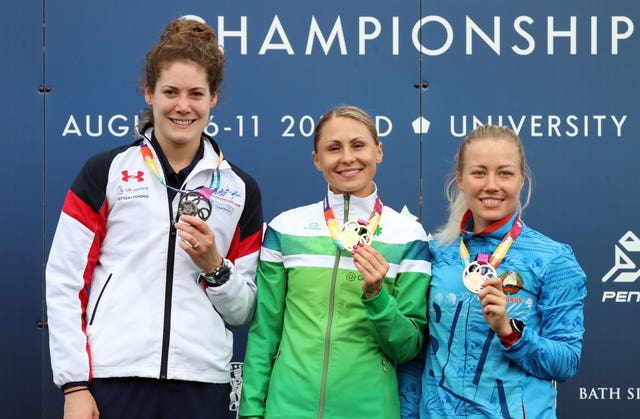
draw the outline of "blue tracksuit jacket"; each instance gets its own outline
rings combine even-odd
[[[461,279],[463,269],[459,251],[459,241],[443,248],[431,241],[432,265],[432,278],[428,294],[429,337],[425,341],[422,355],[399,368],[402,418],[477,418],[481,417],[530,418],[554,418],[556,392],[553,380],[563,381],[573,376],[578,369],[583,337],[583,305],[586,294],[585,275],[569,246],[554,241],[525,225],[497,270],[497,274],[503,278],[509,317],[521,320],[526,326],[520,340],[506,349],[483,317],[478,297],[465,288]],[[476,234],[463,230],[461,235],[474,259],[478,253],[492,254],[515,220],[516,214],[496,223],[487,230],[493,232]]]

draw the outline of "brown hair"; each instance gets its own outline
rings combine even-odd
[[[168,64],[178,61],[191,61],[201,66],[206,71],[211,95],[216,93],[222,81],[224,73],[224,54],[217,45],[215,32],[203,20],[192,17],[181,17],[167,24],[158,42],[146,55],[146,64],[143,77],[139,87],[143,92],[146,86],[150,91],[154,90],[162,68]],[[141,121],[140,126],[144,127],[153,125],[153,114],[148,108],[141,112]]]

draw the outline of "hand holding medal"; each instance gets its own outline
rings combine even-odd
[[[211,272],[216,268],[216,263],[222,256],[219,254],[215,245],[215,236],[205,221],[195,216],[187,215],[182,215],[179,222],[174,224],[180,239],[179,245],[191,258],[195,264],[205,272]]]
[[[360,244],[355,246],[352,252],[354,263],[359,272],[363,275],[363,280],[362,289],[367,299],[373,298],[378,294],[382,287],[384,278],[389,270],[389,265],[382,255],[378,251],[372,247],[364,244]]]
[[[382,145],[379,139],[375,123],[365,112],[358,108],[349,106],[335,108],[324,115],[317,124],[315,129],[313,158],[316,168],[322,172],[329,185],[331,193],[344,196],[344,202],[342,224],[339,224],[330,205],[329,194],[324,197],[323,208],[324,216],[328,231],[338,250],[336,257],[346,258],[346,250],[353,256],[355,266],[363,276],[362,288],[368,298],[375,296],[381,289],[383,280],[389,268],[388,264],[378,251],[369,246],[372,242],[375,234],[380,233],[379,224],[383,206],[373,182],[377,165],[383,160]],[[360,207],[355,218],[349,208],[350,197],[367,199],[375,194],[375,201],[368,220],[356,218],[365,216]]]
[[[502,287],[502,278],[497,277],[487,279],[483,287],[478,293],[478,295],[482,308],[483,315],[489,326],[499,336],[505,336],[511,332],[511,328],[507,314],[506,306],[507,302],[507,298]]]

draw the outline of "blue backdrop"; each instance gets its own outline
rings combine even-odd
[[[67,1],[63,3],[8,2],[0,15],[1,80],[6,94],[0,104],[6,152],[2,153],[3,291],[0,296],[2,320],[0,416],[10,418],[60,418],[63,397],[52,383],[47,348],[43,268],[66,189],[89,154],[132,141],[135,116],[145,103],[136,88],[146,51],[155,43],[167,22],[183,14],[199,14],[216,30],[227,59],[226,75],[209,130],[223,148],[226,157],[255,175],[262,189],[267,220],[284,209],[322,199],[326,183],[311,163],[313,122],[327,109],[344,103],[359,105],[378,118],[385,154],[377,179],[383,201],[399,210],[405,205],[431,232],[446,220],[444,184],[461,138],[477,124],[490,122],[511,126],[522,136],[534,175],[533,201],[524,214],[524,222],[557,240],[570,243],[588,275],[585,340],[580,372],[571,381],[559,384],[558,411],[559,417],[635,417],[640,397],[640,369],[636,360],[640,336],[635,326],[640,300],[640,227],[634,217],[640,202],[638,182],[634,175],[640,149],[636,99],[638,91],[640,5],[630,0],[541,0],[536,2],[445,0],[395,2],[376,0],[305,2],[289,0],[235,2],[113,0],[108,2]],[[236,361],[242,361],[246,330],[237,333]],[[418,134],[412,124],[420,117],[427,119],[429,130]]]

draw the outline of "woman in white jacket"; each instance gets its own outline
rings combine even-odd
[[[203,132],[217,99],[217,91],[223,75],[224,59],[212,30],[201,18],[191,17],[170,21],[157,44],[147,53],[144,94],[149,107],[139,127],[139,138],[132,144],[98,154],[87,161],[67,193],[46,269],[47,301],[51,359],[55,383],[65,392],[64,419],[102,418],[229,418],[230,366],[233,339],[228,327],[248,323],[255,309],[255,274],[263,224],[260,192],[253,178],[226,160],[219,146]]]

